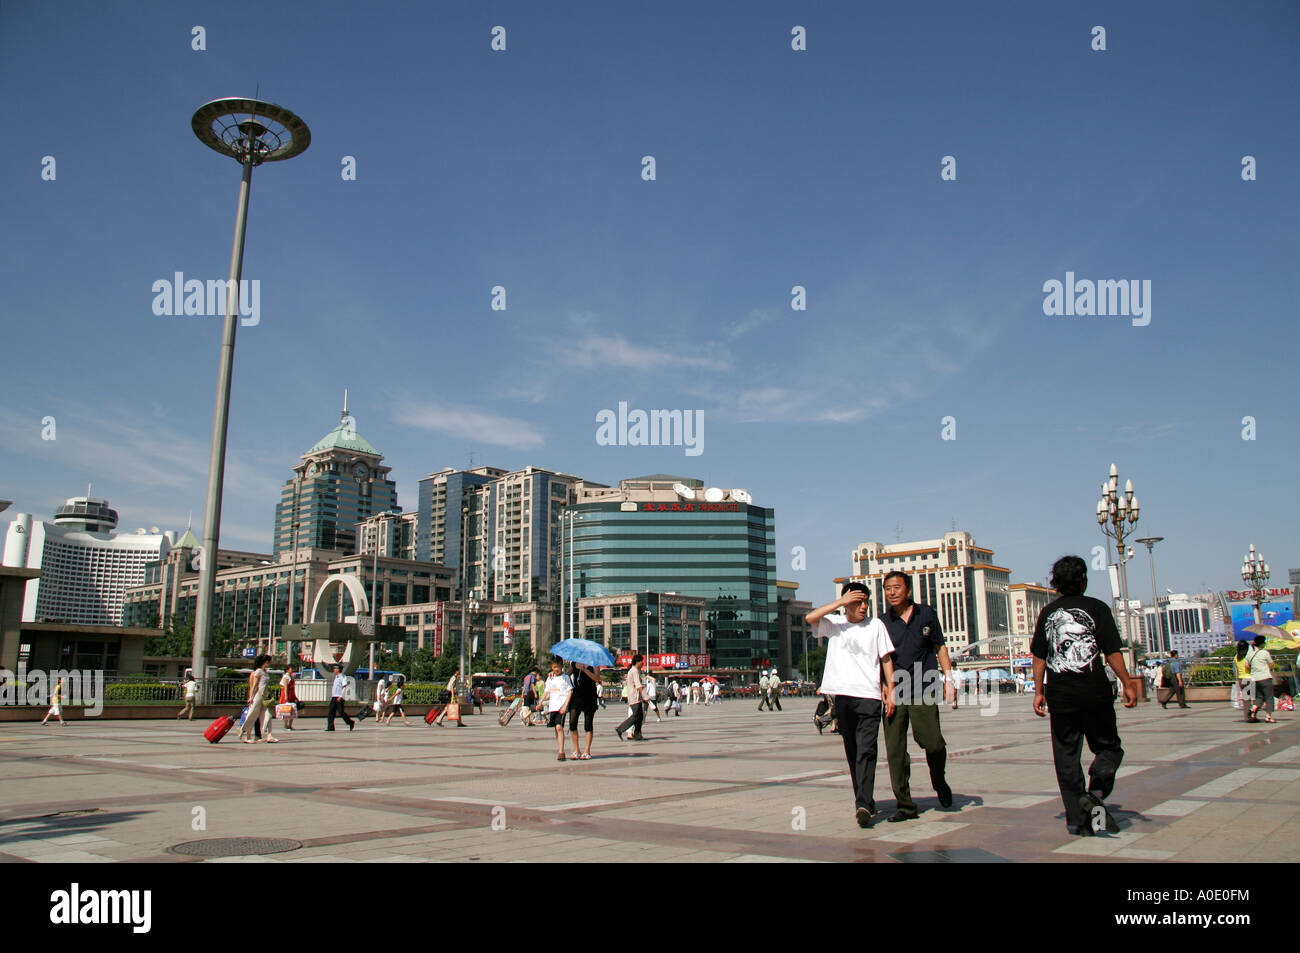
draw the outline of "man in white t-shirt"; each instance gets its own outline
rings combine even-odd
[[[823,678],[818,691],[835,697],[834,711],[844,746],[855,794],[857,824],[869,829],[875,808],[873,795],[881,714],[892,715],[895,705],[892,692],[881,694],[881,667],[887,685],[893,685],[892,642],[885,626],[878,618],[868,618],[869,592],[864,584],[850,583],[844,586],[840,598],[809,613],[805,621],[814,628],[815,638],[829,638]]]

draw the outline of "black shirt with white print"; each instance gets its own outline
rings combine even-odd
[[[1044,693],[1050,707],[1061,709],[1113,702],[1113,695],[1105,669],[1105,657],[1122,650],[1122,643],[1110,609],[1100,600],[1083,595],[1062,597],[1047,605],[1039,614],[1031,647],[1032,655],[1046,661]]]

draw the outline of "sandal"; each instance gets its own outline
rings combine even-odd
[[[265,743],[278,743],[278,739],[271,737],[265,739]]]
[[[560,754],[557,756],[557,760],[562,762],[566,761],[565,755],[564,754]]]
[[[581,756],[579,753],[573,753],[568,756],[568,760],[579,760]]]
[[[580,760],[591,760],[591,756],[585,753],[580,755]]]

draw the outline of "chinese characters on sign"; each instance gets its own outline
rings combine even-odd
[[[741,512],[741,506],[737,503],[644,503],[640,509],[644,512]]]
[[[654,669],[676,669],[707,668],[710,663],[710,656],[706,654],[656,654],[647,656],[645,660],[647,667]],[[631,666],[632,652],[619,654],[617,658],[617,666],[625,668]]]

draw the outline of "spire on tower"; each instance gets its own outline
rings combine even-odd
[[[348,392],[347,388],[345,388],[342,414],[342,418],[346,420],[348,416]]]

